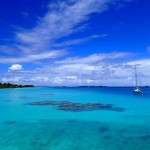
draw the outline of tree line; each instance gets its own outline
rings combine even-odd
[[[35,87],[32,85],[20,85],[8,83],[0,83],[0,88],[22,88],[31,87]]]

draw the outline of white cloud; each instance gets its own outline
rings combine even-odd
[[[8,68],[10,72],[11,71],[15,71],[22,70],[23,69],[22,65],[18,64],[13,64],[12,66]]]
[[[149,47],[148,45],[147,50],[150,54],[150,46]]]
[[[34,77],[30,79],[30,81],[37,82],[38,80],[39,83],[48,82],[49,78],[44,76],[37,76],[39,77]]]
[[[88,37],[77,39],[72,40],[68,40],[64,42],[60,43],[57,43],[52,46],[56,47],[61,47],[73,45],[80,44],[88,41],[94,39],[107,37],[109,35],[105,34],[101,34],[103,35],[93,35]]]
[[[54,51],[46,52],[45,53],[33,54],[25,56],[22,56],[18,58],[17,57],[13,57],[7,58],[8,57],[4,58],[5,57],[1,58],[0,59],[1,63],[6,63],[4,64],[9,63],[13,63],[26,62],[30,62],[39,60],[48,59],[52,59],[60,57],[68,53],[66,52],[68,51],[62,50],[61,51],[59,50],[55,51],[57,50]]]
[[[114,52],[110,53],[106,53],[94,54],[87,57],[82,58],[80,57],[76,57],[68,58],[62,61],[57,61],[54,63],[59,64],[80,64],[78,63],[83,64],[89,64],[98,62],[104,60],[108,60],[108,59],[110,60],[122,58],[131,56],[132,55],[131,53],[123,52]]]
[[[16,54],[15,53],[14,54],[15,50],[14,48],[7,45],[0,45],[0,52],[10,55]]]
[[[65,80],[61,79],[61,77],[55,77],[53,80],[53,84],[57,85],[61,85],[61,83],[65,82],[63,81]]]
[[[69,4],[70,0],[65,2],[64,1],[50,5],[49,6],[49,10],[46,15],[42,18],[40,20],[37,24],[37,26],[31,30],[17,33],[17,36],[18,40],[26,44],[30,44],[33,45],[35,44],[39,46],[40,45],[46,44],[55,39],[59,39],[60,38],[68,35],[76,31],[79,26],[80,28],[79,23],[80,23],[88,19],[88,15],[95,12],[101,12],[105,10],[106,8],[106,4],[111,1],[109,0],[78,0],[70,2]]]
[[[21,77],[16,76],[14,77],[4,77],[1,79],[2,83],[18,83],[18,84],[22,82],[23,78]]]
[[[136,63],[137,65],[142,67],[143,66],[150,66],[150,59],[141,59],[137,60],[128,62],[129,65],[133,65],[133,67]]]
[[[68,76],[65,78],[70,79],[77,79],[77,76]]]

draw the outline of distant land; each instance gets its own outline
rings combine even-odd
[[[21,88],[34,87],[33,85],[20,85],[8,83],[0,83],[0,89],[3,88]]]
[[[81,86],[37,86],[40,87],[54,87],[58,88],[56,87],[60,88],[59,87],[63,88],[67,88],[71,87],[76,88],[134,88],[134,86],[133,85],[129,86],[96,86],[90,85],[92,86],[88,85],[85,85]],[[138,87],[143,88],[144,87],[145,88],[149,88],[150,86],[140,86]]]

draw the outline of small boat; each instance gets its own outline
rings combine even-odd
[[[135,83],[134,94],[140,94],[141,93],[141,89],[138,87],[137,82],[137,74],[136,63],[135,65]]]
[[[136,94],[140,94],[141,92],[140,88],[139,87],[135,87],[134,90],[135,95]]]

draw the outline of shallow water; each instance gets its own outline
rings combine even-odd
[[[142,88],[143,93],[139,95],[132,94],[133,88],[56,88],[40,87],[38,88],[12,89],[4,89],[0,90],[0,150],[111,150],[150,150],[150,108],[149,110],[150,102],[150,88]],[[124,112],[119,112],[108,110],[85,111],[81,112],[62,111],[57,109],[55,106],[36,106],[24,105],[27,103],[38,101],[65,101],[85,103],[97,103],[112,104],[118,107],[126,108]]]

